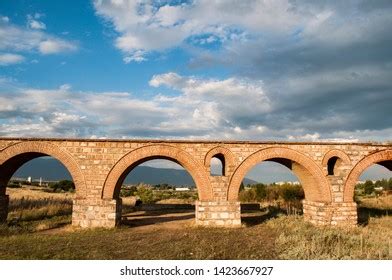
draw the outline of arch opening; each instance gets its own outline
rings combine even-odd
[[[193,158],[190,154],[179,148],[169,145],[154,144],[142,147],[132,151],[125,155],[116,163],[107,176],[102,193],[102,198],[105,200],[115,200],[116,205],[121,205],[121,200],[118,199],[122,184],[128,173],[137,166],[148,161],[155,160],[167,160],[175,163],[179,165],[188,172],[192,179],[196,188],[197,196],[199,201],[207,201],[213,197],[208,174],[204,166],[195,160]],[[116,210],[116,223],[120,222],[119,219],[120,210]]]
[[[255,165],[264,161],[270,161],[278,163],[287,167],[294,173],[304,190],[306,200],[317,202],[331,202],[331,192],[329,184],[320,168],[316,165],[314,161],[306,156],[296,151],[286,148],[266,148],[268,149],[261,150],[251,155],[241,163],[239,167],[235,171],[230,181],[228,199],[233,201],[237,200],[241,182],[250,169],[254,167]]]
[[[358,223],[365,225],[369,223],[371,217],[374,218],[392,216],[392,170],[387,167],[392,161],[385,161],[378,163],[372,164],[363,171],[355,185],[354,190],[354,200],[357,204],[358,218]],[[377,222],[377,220],[373,220],[373,222]]]
[[[250,225],[261,223],[268,219],[275,217],[279,214],[292,215],[301,215],[303,210],[302,201],[305,197],[304,191],[299,179],[292,170],[293,163],[287,159],[281,158],[276,158],[264,161],[253,166],[247,173],[242,181],[239,193],[239,200],[241,203],[241,218],[244,223]]]
[[[167,157],[157,156],[144,158],[138,161],[129,166],[120,177],[116,185],[115,195],[115,199],[120,198],[122,203],[122,211],[120,223],[124,225],[137,226],[170,222],[175,222],[183,224],[190,223],[195,217],[195,202],[198,198],[198,194],[194,180],[188,171],[175,160]]]
[[[171,161],[176,163],[183,167],[189,173],[193,180],[197,189],[199,200],[207,200],[213,196],[209,182],[208,175],[205,171],[204,167],[195,161],[190,154],[178,148],[166,145],[150,145],[134,150],[127,154],[118,161],[109,173],[105,181],[102,193],[102,198],[107,199],[116,199],[120,188],[127,174],[136,166],[150,160],[162,159]]]
[[[191,178],[192,183],[191,187],[197,191],[197,188],[194,179],[189,171],[177,160],[175,158],[163,156],[149,156],[136,161],[129,165],[121,174],[118,178],[116,182],[113,194],[113,198],[115,199],[119,198],[120,191],[125,182],[127,177],[133,175],[135,168],[141,166],[154,168],[153,165],[160,166],[157,168],[166,168],[161,166],[165,164],[172,167],[167,169],[174,169],[181,170],[187,174],[187,179],[189,175],[190,180]],[[172,180],[176,178],[173,178],[170,179],[166,178],[166,180]],[[175,171],[172,175],[178,175]],[[167,184],[167,182],[162,182],[163,184]],[[127,178],[131,180],[131,177]]]
[[[211,158],[210,167],[210,175],[213,176],[226,176],[226,167],[225,158],[223,154],[220,153],[215,155]]]
[[[350,172],[347,178],[344,188],[344,195],[343,193],[344,202],[353,202],[354,198],[354,192],[355,186],[359,180],[361,175],[366,169],[375,164],[386,168],[386,170],[392,171],[392,150],[382,150],[366,156],[359,161]]]
[[[328,175],[338,175],[339,171],[339,169],[342,163],[342,159],[336,156],[332,156],[328,161],[327,164]]]
[[[27,228],[34,231],[60,227],[71,223],[72,206],[72,202],[75,196],[75,186],[70,173],[66,166],[59,160],[43,152],[24,152],[13,156],[3,161],[0,167],[0,194],[7,198],[7,205],[2,205],[8,209],[3,209],[3,221],[19,225],[22,229]]]
[[[297,177],[303,189],[304,197],[303,206],[305,219],[310,220],[314,218],[309,214],[309,210],[312,204],[316,204],[325,205],[331,203],[331,188],[322,170],[312,159],[301,153],[289,148],[279,148],[267,148],[256,152],[247,157],[237,168],[230,180],[228,195],[228,201],[237,201],[240,187],[244,177],[254,166],[262,162],[274,162],[284,166],[291,170],[293,174]]]

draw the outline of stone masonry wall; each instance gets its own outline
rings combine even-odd
[[[74,199],[73,204],[72,221],[72,225],[76,227],[87,228],[94,228],[99,227],[108,228],[112,228],[119,224],[121,217],[121,199],[113,199],[109,200],[103,199]]]
[[[240,202],[222,201],[196,201],[196,224],[201,226],[224,227],[241,227],[241,215]]]
[[[18,155],[29,153],[33,156],[40,154],[47,154],[60,160],[70,172],[76,184],[76,198],[74,202],[73,225],[83,227],[113,227],[119,222],[121,213],[121,203],[116,198],[115,189],[105,189],[110,173],[112,186],[122,174],[113,172],[117,168],[123,170],[118,166],[120,161],[128,156],[129,161],[125,164],[132,164],[132,158],[158,158],[161,154],[165,158],[170,158],[183,164],[196,182],[200,200],[197,204],[196,219],[199,224],[216,224],[239,225],[240,215],[237,190],[229,196],[234,176],[238,170],[246,170],[256,164],[257,160],[247,160],[253,155],[269,149],[273,151],[267,155],[273,158],[288,158],[290,153],[292,162],[299,158],[301,162],[293,172],[300,172],[309,187],[305,192],[306,201],[304,205],[305,218],[319,224],[352,224],[356,218],[356,206],[353,202],[353,189],[346,186],[347,178],[354,182],[357,174],[362,170],[358,167],[364,167],[376,160],[392,161],[392,143],[310,143],[230,141],[123,140],[64,139],[46,139],[0,138],[0,188],[4,187],[1,178],[7,171],[19,166],[8,166],[14,161],[7,161]],[[217,153],[224,155],[226,166],[224,176],[210,176],[210,160]],[[334,175],[328,175],[326,162],[330,156],[336,156],[344,160]],[[0,195],[0,217],[3,217],[8,205],[8,199]],[[242,178],[242,173],[234,180],[238,183]],[[386,151],[378,156],[371,157],[381,151]],[[309,201],[309,190],[313,199]],[[367,157],[369,161],[361,164]],[[316,181],[308,180],[317,177]],[[311,170],[308,175],[305,171]],[[135,153],[135,157],[129,155]],[[303,167],[308,164],[308,168]],[[0,193],[4,193],[2,188]]]
[[[357,206],[355,202],[347,203],[336,203],[314,202],[303,200],[303,208],[304,216],[305,220],[317,225],[330,226],[353,226],[357,224]]]

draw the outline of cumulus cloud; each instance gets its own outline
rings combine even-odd
[[[9,53],[0,53],[0,66],[5,66],[20,63],[24,61],[24,57],[21,55]]]
[[[243,40],[249,32],[289,32],[301,23],[303,16],[291,8],[291,4],[287,0],[264,1],[211,1],[203,0],[180,3],[172,1],[165,3],[150,1],[121,1],[95,0],[94,5],[97,14],[113,24],[119,35],[115,41],[116,47],[124,52],[127,58],[140,51],[144,52],[159,51],[177,46],[188,40],[204,45],[218,41],[222,42],[236,40]]]
[[[239,102],[244,99],[251,99],[254,105],[258,106],[256,113],[262,113],[269,110],[268,99],[263,92],[262,85],[258,82],[233,78],[224,80],[202,79],[195,77],[185,77],[175,73],[168,73],[152,77],[150,84],[175,88],[178,92],[176,96],[171,95],[157,94],[153,100],[145,100],[134,96],[127,92],[103,92],[99,93],[81,92],[74,92],[69,85],[63,85],[56,89],[47,89],[19,88],[14,92],[1,91],[0,96],[0,120],[3,135],[45,135],[49,136],[64,135],[75,135],[87,137],[89,133],[94,135],[116,137],[189,137],[216,138],[221,135],[227,138],[238,132],[238,128],[242,119],[250,114],[255,114],[254,110],[250,113],[251,103]],[[177,83],[169,78],[175,76],[183,83]],[[42,124],[43,130],[37,130],[38,124]],[[259,133],[263,131],[260,126],[256,129]]]
[[[57,39],[48,39],[40,42],[38,47],[39,51],[43,54],[51,54],[63,52],[76,50],[76,46],[69,42],[63,40]]]
[[[53,35],[48,34],[42,31],[44,26],[42,22],[42,24],[36,20],[37,16],[36,14],[34,17],[30,16],[28,23],[29,28],[18,26],[10,23],[9,19],[0,21],[0,50],[18,52],[26,52],[37,51],[44,55],[57,53],[74,51],[78,49],[78,44],[75,42],[64,40]]]
[[[71,85],[65,84],[55,89],[38,89],[13,86],[12,91],[0,90],[0,127],[1,135],[14,136],[63,136],[94,137],[161,138],[216,139],[252,139],[256,140],[279,139],[297,141],[320,141],[324,140],[335,141],[385,140],[385,135],[391,135],[391,128],[380,130],[346,129],[340,127],[340,122],[336,122],[332,133],[323,132],[325,126],[332,126],[327,122],[319,124],[319,131],[311,132],[307,129],[308,121],[289,114],[293,119],[288,119],[280,110],[278,105],[260,81],[233,77],[226,79],[204,79],[194,76],[183,76],[177,73],[170,72],[153,76],[150,81],[151,88],[162,92],[167,87],[174,90],[176,94],[157,93],[153,99],[144,99],[127,92],[81,92],[72,90]],[[357,112],[357,118],[361,118],[361,112]],[[4,80],[4,84],[10,83]],[[280,120],[281,115],[284,119]]]
[[[311,1],[305,0],[201,1],[161,1],[95,0],[94,5],[96,13],[115,31],[114,45],[122,52],[124,63],[141,62],[149,59],[149,54],[179,47],[188,50],[191,58],[187,72],[223,66],[228,74],[220,79],[170,72],[154,75],[149,82],[151,92],[157,94],[149,101],[127,92],[78,93],[69,88],[50,90],[21,89],[10,99],[3,100],[2,114],[5,124],[9,123],[7,116],[19,124],[37,114],[19,104],[27,97],[42,106],[43,121],[56,133],[54,112],[64,112],[69,118],[60,117],[59,124],[75,121],[76,134],[83,135],[90,133],[99,136],[108,136],[262,139],[280,139],[320,141],[325,139],[350,141],[365,140],[385,140],[392,135],[390,107],[392,103],[392,59],[391,50],[392,34],[388,29],[392,24],[392,5],[390,1]],[[50,37],[41,31],[34,30],[24,33],[22,29],[2,20],[0,28],[13,29],[6,37],[0,31],[0,49],[33,50],[48,53],[73,50],[73,43]],[[52,92],[62,96],[59,100],[47,97]],[[52,100],[56,106],[47,106],[48,100]],[[37,96],[41,95],[46,96],[41,101]],[[17,104],[18,95],[23,96]]]
[[[38,20],[41,16],[41,15],[37,13],[33,16],[31,15],[27,15],[27,21],[28,27],[32,28],[30,29],[35,29],[42,30],[46,29],[46,26],[44,22]]]

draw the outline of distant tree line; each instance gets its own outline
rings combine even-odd
[[[142,183],[138,185],[127,186],[123,186],[120,191],[120,196],[123,197],[135,196],[139,198],[143,203],[148,204],[155,203],[162,200],[169,199],[182,199],[192,201],[197,200],[198,196],[196,188],[188,191],[175,191],[176,186],[174,186],[167,184],[162,184],[150,186]]]
[[[285,183],[280,185],[276,184],[270,184],[256,183],[258,184],[247,185],[247,188],[242,183],[240,191],[239,198],[241,202],[259,202],[266,201],[281,200],[287,202],[299,201],[304,199],[304,192],[302,186],[299,184],[293,184]]]
[[[355,191],[356,195],[376,195],[380,194],[384,192],[388,193],[392,191],[392,178],[388,179],[390,180],[386,179],[378,180],[374,182],[370,180],[367,180],[363,183],[358,183],[355,188]]]
[[[46,191],[53,192],[74,192],[75,190],[75,186],[72,180],[62,180],[57,182],[52,182],[43,186],[46,188]],[[25,185],[38,187],[40,186],[39,182],[18,181],[10,181],[7,186],[7,187],[14,188],[19,188]]]

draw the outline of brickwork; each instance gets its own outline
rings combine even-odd
[[[281,162],[281,159],[287,159],[291,161],[291,165],[287,167],[293,170],[301,182],[304,189],[305,195],[309,200],[320,201],[331,201],[331,192],[325,177],[320,166],[319,166],[307,156],[305,154],[286,147],[274,147],[263,149],[252,154],[245,159],[234,172],[229,185],[228,196],[228,200],[234,201],[238,199],[238,195],[241,182],[250,169],[262,161],[271,160]]]
[[[372,164],[378,163],[392,170],[392,143],[315,143],[215,141],[114,140],[60,139],[18,139],[0,138],[0,212],[7,208],[8,200],[3,198],[6,192],[6,186],[13,173],[24,163],[39,156],[48,155],[58,159],[69,171],[76,185],[76,196],[73,209],[73,225],[83,227],[113,227],[119,222],[121,213],[121,202],[118,198],[121,185],[126,175],[136,166],[145,161],[153,159],[166,159],[179,163],[189,172],[195,182],[199,196],[196,209],[197,224],[227,226],[238,225],[240,221],[238,195],[240,185],[247,172],[257,164],[263,161],[272,161],[280,163],[292,170],[303,186],[305,193],[304,211],[306,219],[318,224],[338,225],[343,224],[353,224],[356,219],[356,206],[353,201],[354,187],[361,173]],[[224,167],[224,176],[210,176],[211,157],[223,157]]]

